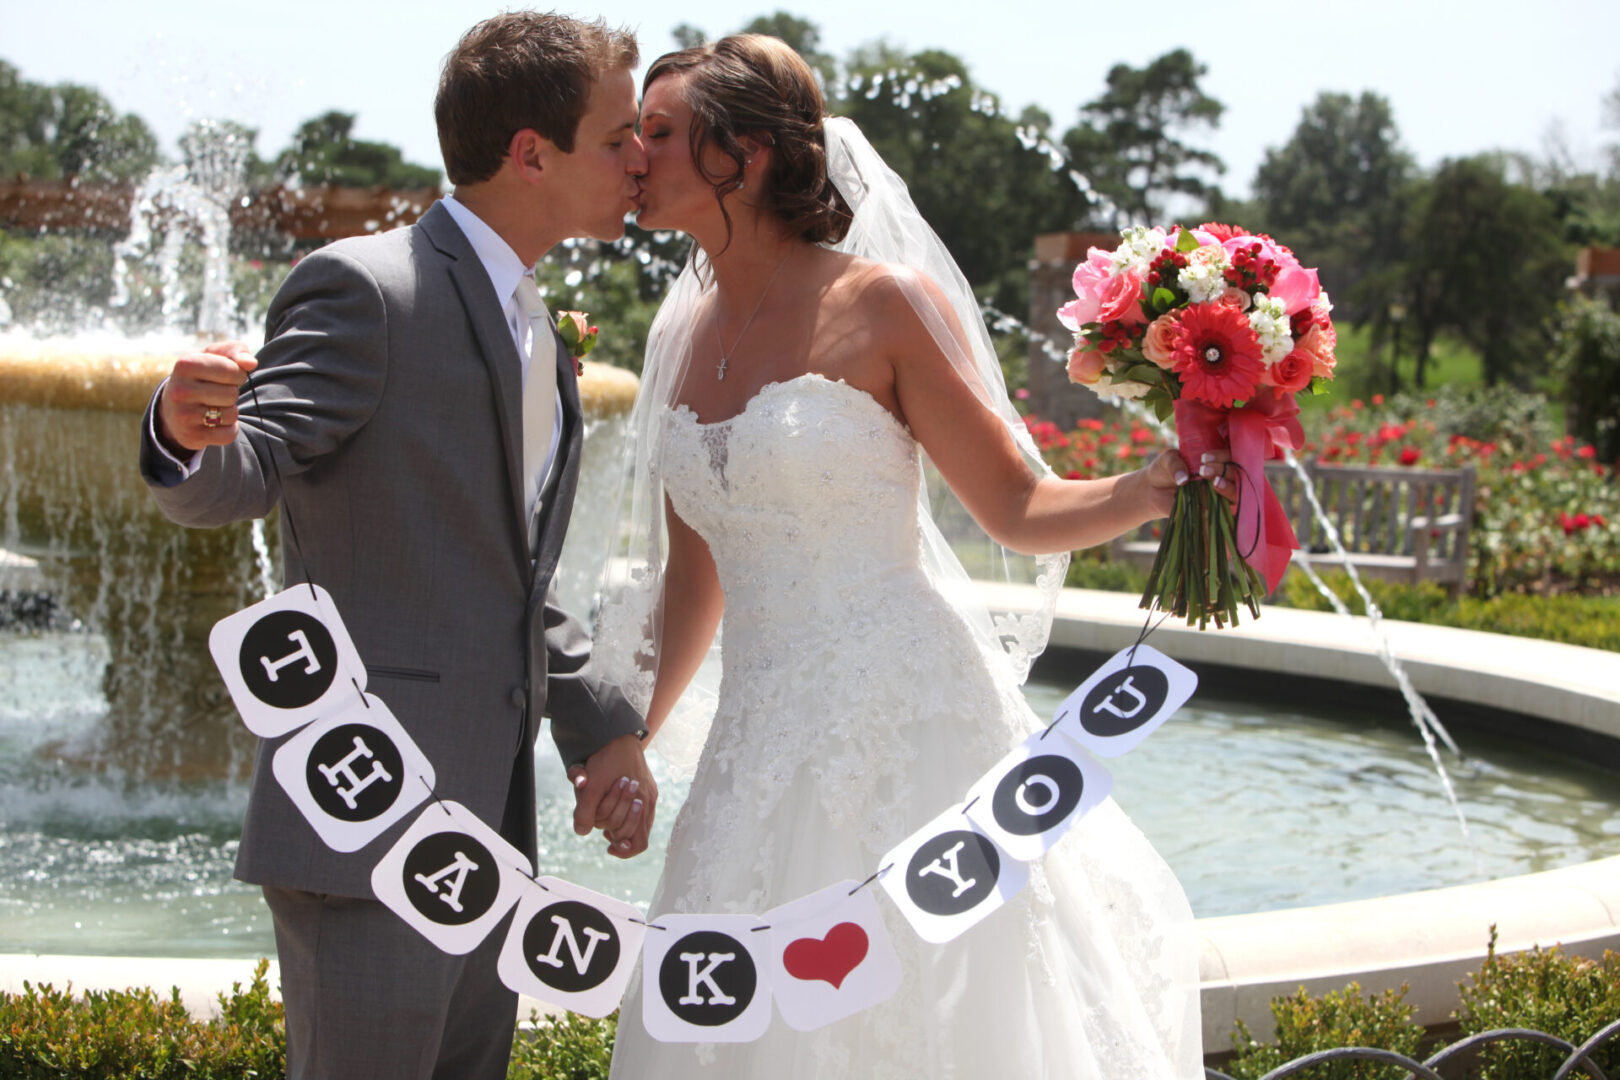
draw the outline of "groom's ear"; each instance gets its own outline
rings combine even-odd
[[[508,147],[507,162],[519,179],[530,184],[539,183],[545,171],[552,166],[553,158],[560,152],[553,142],[532,129],[524,128],[513,134]]]

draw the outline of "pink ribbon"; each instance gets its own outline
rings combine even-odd
[[[1281,457],[1284,448],[1299,450],[1304,444],[1303,428],[1298,419],[1298,405],[1292,395],[1262,387],[1251,402],[1231,410],[1212,407],[1186,397],[1173,402],[1182,456],[1192,470],[1197,468],[1204,452],[1230,446],[1232,460],[1238,467],[1239,496],[1236,505],[1237,540],[1239,553],[1265,578],[1269,590],[1275,590],[1289,564],[1291,552],[1300,546],[1282,505],[1264,475],[1264,461]]]

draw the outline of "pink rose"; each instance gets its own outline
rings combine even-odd
[[[1282,268],[1269,291],[1270,295],[1284,303],[1286,313],[1291,316],[1313,305],[1321,292],[1317,270],[1305,269],[1296,264]]]
[[[1102,353],[1086,346],[1081,346],[1070,352],[1067,369],[1070,382],[1088,385],[1096,384],[1106,369],[1106,359]]]
[[[1141,280],[1134,270],[1126,270],[1111,278],[1104,284],[1100,297],[1098,316],[1103,321],[1121,320],[1132,323],[1146,322],[1140,306],[1141,290]]]
[[[1275,387],[1281,392],[1291,394],[1299,392],[1309,386],[1314,370],[1315,356],[1301,348],[1296,347],[1288,355],[1267,367],[1262,379],[1263,383]]]
[[[1177,321],[1173,314],[1167,314],[1152,321],[1146,329],[1141,348],[1146,358],[1162,368],[1168,369],[1173,366],[1175,358],[1174,351],[1177,339]]]
[[[1227,286],[1217,301],[1232,305],[1242,311],[1247,311],[1252,305],[1252,298],[1246,290],[1235,286]]]
[[[1336,333],[1332,326],[1314,323],[1310,329],[1296,344],[1296,351],[1303,351],[1312,357],[1312,375],[1332,379],[1336,363]]]
[[[1088,253],[1088,259],[1077,266],[1072,280],[1077,299],[1061,307],[1057,314],[1061,323],[1072,331],[1078,331],[1083,324],[1097,321],[1100,295],[1103,287],[1111,275],[1111,254],[1093,246]]]

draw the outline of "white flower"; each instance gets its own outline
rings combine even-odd
[[[1262,350],[1262,359],[1268,366],[1277,362],[1291,353],[1294,345],[1291,329],[1291,323],[1282,300],[1266,295],[1257,295],[1254,299],[1254,308],[1248,313],[1249,324],[1259,340]]]
[[[1163,251],[1166,243],[1165,229],[1157,227],[1134,226],[1122,232],[1123,241],[1110,256],[1114,275],[1133,269],[1141,276],[1145,277],[1153,260]]]
[[[1226,253],[1222,247],[1211,245],[1198,248],[1188,255],[1188,265],[1179,271],[1177,282],[1181,289],[1187,292],[1192,303],[1207,303],[1220,297],[1226,289],[1226,282],[1223,275],[1228,265]]]
[[[1153,388],[1149,384],[1131,380],[1116,380],[1111,373],[1105,373],[1090,388],[1102,399],[1118,398],[1123,399],[1137,399],[1142,397]]]

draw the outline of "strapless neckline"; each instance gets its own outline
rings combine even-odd
[[[818,372],[806,372],[787,379],[767,382],[749,399],[738,413],[723,419],[706,422],[698,420],[695,412],[684,403],[677,404],[669,410],[673,415],[700,429],[719,429],[727,427],[750,414],[755,408],[769,398],[799,384],[819,385],[831,388],[842,388],[852,400],[864,402],[887,418],[897,432],[909,439],[911,435],[909,427],[901,422],[898,417],[868,392],[841,379],[833,380]]]

